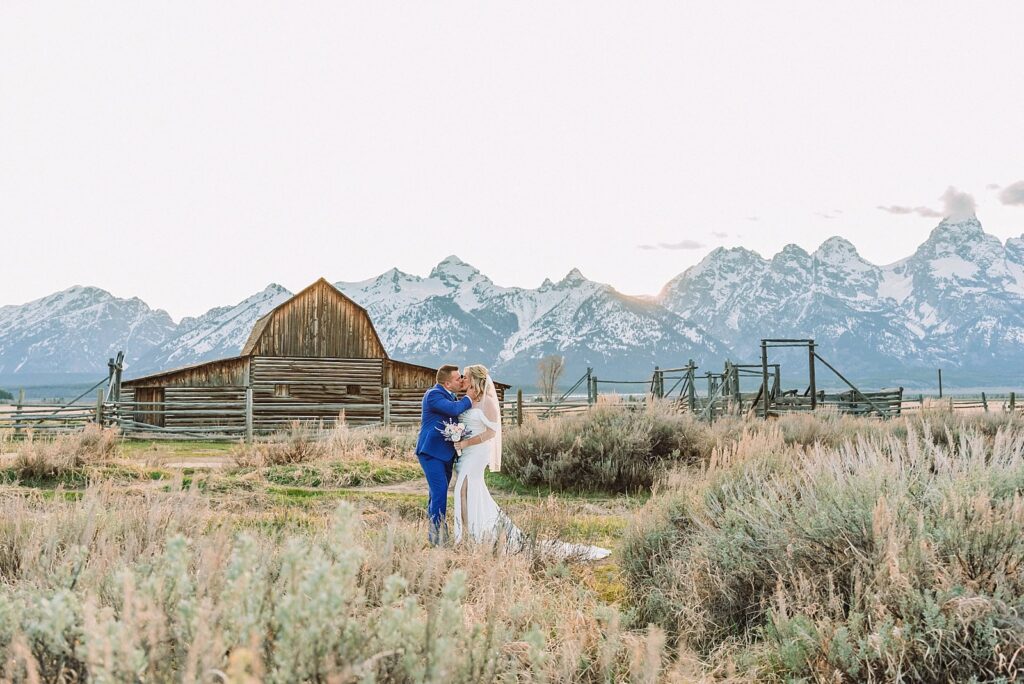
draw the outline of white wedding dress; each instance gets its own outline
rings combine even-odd
[[[482,408],[474,407],[460,415],[460,422],[464,423],[471,436],[480,436],[491,430],[494,434],[486,441],[463,449],[456,466],[457,476],[454,491],[454,537],[456,542],[463,541],[465,536],[477,543],[502,543],[508,551],[516,552],[531,547],[531,541],[508,517],[498,506],[489,492],[484,479],[484,469],[490,465],[495,472],[500,468],[501,428],[496,395],[489,379],[487,396],[481,404],[486,407],[492,418]],[[611,551],[598,547],[552,540],[536,542],[537,550],[562,557],[586,560],[597,560],[609,556]]]

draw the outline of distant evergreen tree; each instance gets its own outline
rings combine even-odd
[[[0,401],[13,401],[14,397],[10,392],[0,389]]]

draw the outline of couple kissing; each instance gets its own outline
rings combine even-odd
[[[528,545],[528,538],[497,505],[486,486],[485,469],[500,471],[502,456],[502,429],[501,408],[493,381],[486,366],[477,364],[468,366],[462,372],[456,365],[443,365],[437,371],[436,384],[425,392],[422,402],[421,424],[416,452],[428,484],[429,542],[436,546],[447,542],[448,492],[453,473],[457,476],[454,491],[453,539],[455,543],[467,541],[489,544],[502,544],[507,551],[521,551]],[[556,541],[538,542],[539,549],[562,556],[593,560],[606,557],[610,552],[602,548]]]

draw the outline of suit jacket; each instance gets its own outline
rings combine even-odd
[[[429,456],[448,463],[454,458],[456,451],[454,445],[450,442],[446,441],[441,431],[445,423],[451,422],[461,414],[472,407],[472,402],[468,396],[458,400],[442,385],[438,384],[426,391],[423,398],[421,424],[416,450],[418,456]]]

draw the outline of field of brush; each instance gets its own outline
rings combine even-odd
[[[760,421],[729,417],[708,426],[655,406],[637,413],[609,403],[590,412],[506,429],[504,470],[486,477],[496,500],[532,538],[591,543],[613,549],[609,560],[578,563],[529,550],[507,556],[488,546],[426,546],[425,486],[414,452],[415,433],[396,430],[294,430],[250,445],[124,442],[112,431],[93,430],[51,441],[0,435],[0,678],[4,681],[204,682],[817,681],[1015,681],[1024,674],[1024,420],[1000,412],[961,416],[935,409],[890,422],[819,414]]]

